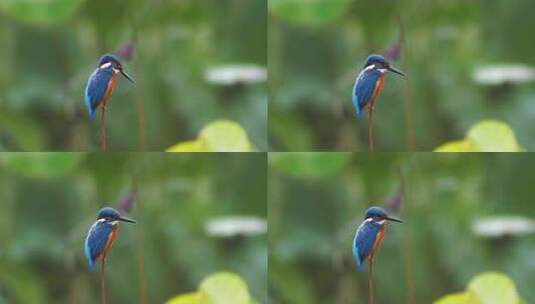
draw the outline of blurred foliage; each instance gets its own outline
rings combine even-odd
[[[70,173],[84,157],[84,153],[7,153],[0,158],[0,161],[5,168],[13,171],[20,175],[32,178],[51,178],[61,176]]]
[[[466,292],[446,296],[435,302],[435,304],[522,304],[526,301],[521,300],[517,292],[513,282],[510,278],[503,274],[497,273],[484,273],[475,277],[468,285]]]
[[[250,296],[245,282],[237,275],[230,273],[218,273],[211,275],[200,284],[199,289],[196,293],[191,293],[175,297],[168,301],[167,304],[227,304],[231,303],[236,304],[253,304],[255,302]]]
[[[273,0],[268,2],[270,11],[285,18],[289,21],[299,24],[319,24],[331,22],[342,15],[348,6],[349,0],[316,0],[312,1],[300,0]]]
[[[535,2],[530,0],[507,1],[501,0],[490,3],[458,0],[449,1],[389,0],[274,0],[269,2],[268,50],[269,64],[269,148],[273,151],[367,151],[367,119],[356,119],[351,100],[351,92],[355,79],[369,54],[376,53],[387,54],[401,40],[401,57],[392,62],[408,76],[387,75],[384,90],[375,105],[374,130],[376,148],[380,151],[410,151],[410,133],[414,138],[415,151],[431,151],[440,144],[463,136],[468,128],[483,119],[497,119],[510,125],[526,150],[535,150],[535,131],[533,119],[535,112],[534,56],[535,42],[526,38],[535,26],[531,13],[535,8]],[[521,78],[516,75],[504,75],[515,71],[501,69],[480,69],[480,67],[512,65],[529,74]],[[505,80],[494,83],[483,81],[488,78]]]
[[[350,159],[351,155],[342,153],[293,153],[289,152],[282,154],[276,154],[270,155],[270,162],[273,169],[279,170],[289,175],[300,177],[318,177],[331,176],[339,173]]]
[[[82,0],[5,0],[0,3],[0,7],[5,14],[23,22],[33,25],[59,25],[65,22],[72,17],[76,11],[83,2]]]
[[[220,120],[211,123],[202,129],[197,139],[176,144],[166,150],[169,152],[251,152],[251,146],[245,130],[238,124],[232,121]]]
[[[438,152],[521,152],[522,150],[521,146],[517,143],[515,135],[512,129],[505,123],[493,120],[483,120],[474,125],[467,133],[466,138],[462,140],[449,142],[438,147],[433,151]]]
[[[124,202],[134,198],[134,207],[128,216],[137,220],[137,225],[121,226],[119,235],[107,258],[108,303],[163,303],[175,295],[195,290],[199,282],[213,272],[228,271],[241,277],[232,281],[232,285],[246,284],[247,295],[261,303],[267,303],[267,236],[263,233],[230,236],[218,235],[207,228],[214,219],[250,216],[266,220],[266,157],[255,153],[213,153],[197,154],[139,153],[2,153],[0,157],[0,293],[0,303],[96,303],[100,297],[99,273],[89,271],[83,250],[86,234],[100,206],[127,206]],[[199,289],[211,294],[220,282],[216,276],[214,280],[206,279]],[[236,294],[244,295],[244,290],[237,290]]]
[[[535,303],[535,291],[532,287],[535,277],[535,264],[532,259],[535,248],[535,234],[516,233],[510,229],[504,234],[478,234],[474,227],[476,220],[501,216],[522,216],[535,222],[535,212],[532,201],[535,189],[528,186],[535,183],[535,171],[525,169],[535,165],[535,159],[528,154],[486,153],[455,154],[451,153],[374,153],[270,153],[268,157],[269,279],[270,303],[312,304],[317,303],[367,303],[367,272],[356,272],[351,252],[351,245],[355,231],[362,221],[365,209],[372,205],[383,206],[402,190],[402,200],[399,212],[390,212],[404,220],[403,224],[389,225],[383,242],[374,262],[374,281],[376,303],[409,303],[410,290],[413,290],[414,303],[431,303],[445,294],[464,289],[466,282],[481,272],[490,270],[502,272],[514,281],[519,294],[529,303]]]
[[[0,39],[3,43],[0,49],[0,150],[48,151],[55,150],[96,150],[99,146],[99,118],[89,121],[83,99],[83,93],[89,76],[95,68],[99,57],[105,53],[117,51],[130,43],[135,42],[133,59],[124,62],[125,69],[136,81],[135,86],[121,79],[108,105],[108,125],[110,150],[152,150],[161,151],[175,143],[193,138],[203,126],[217,119],[231,119],[243,126],[254,146],[261,150],[267,150],[267,102],[265,80],[224,84],[212,81],[205,76],[212,68],[231,64],[240,67],[257,66],[261,68],[267,66],[266,47],[267,5],[265,0],[195,0],[175,1],[113,0],[105,1],[61,0],[0,0]]]

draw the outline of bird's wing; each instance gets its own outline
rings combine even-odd
[[[92,271],[94,268],[95,261],[102,253],[108,240],[109,236],[112,231],[113,226],[105,222],[101,222],[97,221],[91,227],[88,233],[85,244],[85,253],[88,260],[89,266]]]
[[[107,89],[108,88],[108,84],[113,75],[113,71],[112,68],[102,69],[97,68],[90,76],[86,87],[84,97],[86,106],[87,106],[90,117],[93,117],[95,110],[100,103],[104,97]]]
[[[358,76],[356,80],[354,85],[352,98],[353,98],[353,104],[355,108],[358,117],[362,117],[362,111],[364,107],[371,99],[375,90],[377,81],[380,79],[381,73],[375,70],[366,68]]]
[[[353,243],[353,256],[357,265],[357,269],[361,271],[365,260],[369,255],[373,248],[377,234],[381,226],[372,222],[368,222],[364,221],[359,227],[356,232]]]

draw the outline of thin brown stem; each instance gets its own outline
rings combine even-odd
[[[414,286],[413,282],[412,263],[411,240],[409,232],[407,229],[403,229],[403,247],[405,270],[406,274],[407,286],[408,291],[407,298],[409,304],[415,304]],[[405,183],[405,179],[401,168],[399,168],[398,171],[400,183],[400,189],[402,197],[402,204],[403,208],[407,211],[406,201]],[[405,211],[405,216],[407,213]]]
[[[107,150],[107,137],[106,118],[106,107],[104,104],[101,109],[101,148],[103,152],[106,152]]]
[[[412,101],[409,83],[407,78],[402,85],[404,114],[406,130],[407,130],[407,140],[410,152],[415,151],[414,133],[413,122]],[[398,20],[400,31],[399,38],[400,46],[403,52],[403,66],[406,66],[407,60],[407,50],[405,40],[405,32],[403,23],[401,17],[398,16]]]
[[[143,248],[142,237],[142,230],[140,226],[141,223],[138,223],[136,235],[136,252],[137,260],[136,258],[138,274],[139,286],[140,303],[147,304],[148,300],[145,275],[144,266]],[[134,201],[136,205],[135,207],[137,212],[138,218],[141,222],[140,213],[141,203],[139,199],[137,182],[136,175],[132,173]]]
[[[138,134],[139,140],[139,144],[142,151],[144,151],[146,148],[145,123],[143,104],[141,94],[141,89],[136,87],[135,94],[136,105],[137,123]],[[139,71],[137,61],[134,65],[135,67],[135,71]],[[138,78],[138,83],[135,85],[140,86],[139,80]]]
[[[136,55],[133,60],[133,63],[135,75],[139,75],[138,76],[136,83],[135,93],[136,113],[137,118],[136,123],[138,131],[138,137],[139,147],[141,151],[145,151],[146,147],[145,117],[144,112],[140,79],[140,74],[139,61]],[[138,25],[133,16],[131,16],[131,20],[133,35],[132,41],[137,48],[138,42]]]
[[[374,148],[373,131],[373,107],[372,105],[369,109],[368,116],[369,116],[368,123],[368,142],[369,150],[370,152],[374,152]]]
[[[368,291],[369,295],[368,300],[368,304],[372,304],[374,303],[373,284],[373,255],[372,255],[369,260],[369,266],[368,285]]]
[[[102,304],[106,304],[106,298],[105,279],[105,260],[103,257],[101,264],[101,302]]]

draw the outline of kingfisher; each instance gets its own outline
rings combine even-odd
[[[121,221],[132,223],[137,223],[134,220],[121,216],[119,212],[113,208],[109,207],[101,208],[98,213],[97,219],[93,224],[89,230],[85,242],[85,254],[88,260],[88,264],[91,271],[94,271],[95,265],[97,260],[104,262],[106,256],[117,236],[118,226],[118,222]]]
[[[134,81],[124,70],[120,61],[114,54],[106,54],[100,58],[98,66],[89,78],[85,90],[84,96],[85,104],[88,109],[89,117],[93,118],[95,112],[98,107],[101,106],[105,109],[107,102],[116,86],[117,74],[120,73],[126,78],[134,84]]]
[[[367,209],[365,213],[365,219],[356,231],[352,247],[353,257],[356,263],[357,269],[358,271],[362,271],[366,259],[373,263],[373,258],[381,243],[384,236],[386,221],[392,221],[402,223],[402,220],[388,216],[384,209],[375,206]]]
[[[356,112],[358,118],[361,118],[363,113],[363,109],[367,107],[372,111],[374,102],[380,94],[384,85],[384,78],[387,71],[393,72],[402,76],[406,76],[403,72],[391,66],[389,62],[381,55],[373,54],[366,59],[364,67],[357,77],[353,88],[352,99]]]

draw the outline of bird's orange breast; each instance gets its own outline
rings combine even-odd
[[[370,104],[372,104],[379,96],[383,88],[384,84],[384,78],[385,78],[384,74],[380,76],[376,83],[372,96]]]
[[[383,225],[379,230],[376,236],[375,241],[373,245],[372,253],[373,253],[377,250],[380,245],[382,241],[384,236],[385,226]]]
[[[101,254],[98,258],[99,259],[105,258],[107,254],[107,253],[112,246],[117,236],[117,227],[114,227],[109,235],[103,250]]]
[[[103,97],[102,104],[105,106],[107,102],[107,101],[113,92],[116,85],[117,75],[115,72],[112,72],[112,76],[111,77],[107,88],[105,92],[104,99]]]

